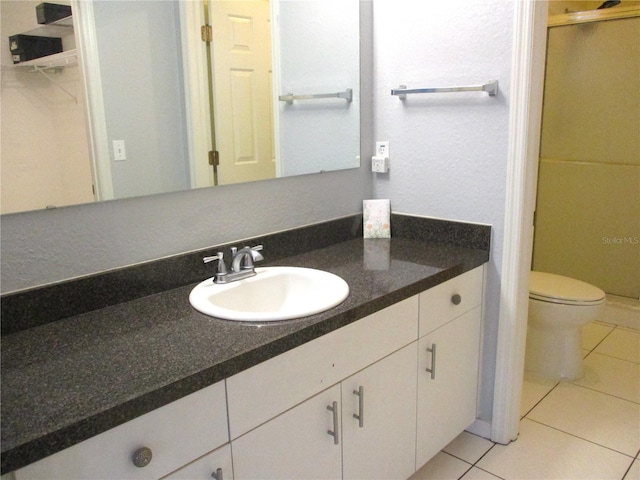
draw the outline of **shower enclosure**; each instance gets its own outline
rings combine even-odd
[[[640,296],[640,144],[640,24],[640,16],[626,18],[549,27],[535,230],[533,269],[560,274],[579,279],[600,287],[609,294],[637,300]]]

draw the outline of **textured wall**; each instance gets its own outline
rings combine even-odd
[[[486,301],[486,315],[480,413],[482,420],[491,417],[499,300],[507,153],[513,11],[511,2],[416,2],[404,0],[374,2],[375,62],[375,140],[389,140],[391,169],[388,175],[378,176],[375,185],[375,198],[390,198],[393,211],[490,224],[493,228],[491,259],[488,269]],[[410,88],[478,84],[499,79],[500,94],[495,98],[477,92],[410,95],[404,102],[389,94],[390,89],[406,83]]]
[[[191,191],[25,213],[1,216],[2,292],[6,292],[44,284],[201,248],[216,244],[330,219],[360,211],[363,197],[370,195],[370,177],[364,170],[353,170],[273,180],[235,186],[208,188]]]

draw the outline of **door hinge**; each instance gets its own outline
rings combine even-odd
[[[211,25],[204,25],[202,26],[201,27],[201,37],[203,42],[207,42],[208,43],[212,42],[212,29]]]
[[[208,156],[209,154],[209,165],[214,166],[219,166],[219,152],[217,151],[209,151]]]

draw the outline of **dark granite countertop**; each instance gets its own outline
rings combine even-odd
[[[366,240],[356,238],[264,264],[317,268],[337,274],[349,282],[350,294],[343,303],[327,312],[299,319],[265,324],[252,324],[221,320],[200,314],[189,305],[188,295],[194,283],[2,336],[2,473],[14,470],[164,405],[431,287],[487,262],[489,257],[488,251],[406,238],[387,240]]]

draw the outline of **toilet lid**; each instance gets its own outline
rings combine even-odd
[[[605,292],[599,288],[582,281],[560,275],[542,272],[532,271],[530,275],[529,297],[549,302],[585,305],[601,303],[605,298]]]

